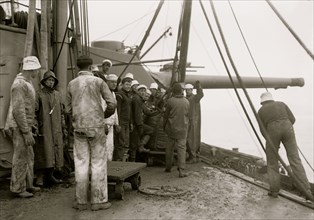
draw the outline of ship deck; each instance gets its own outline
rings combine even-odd
[[[74,185],[60,185],[49,188],[45,188],[34,197],[29,199],[13,198],[9,191],[9,181],[1,182],[0,193],[0,219],[76,219],[314,219],[314,213],[312,209],[298,204],[279,196],[279,198],[275,199],[267,196],[267,191],[233,176],[223,172],[204,163],[200,162],[199,163],[187,166],[188,177],[184,178],[178,178],[178,173],[175,166],[171,173],[165,173],[163,167],[147,167],[141,170],[142,189],[148,188],[173,187],[177,189],[181,189],[186,193],[176,196],[163,196],[149,195],[134,191],[129,183],[125,183],[124,187],[125,191],[124,200],[110,198],[109,200],[112,204],[111,209],[94,212],[89,210],[85,211],[77,211],[71,208],[74,197]]]

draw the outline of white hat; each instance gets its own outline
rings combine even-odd
[[[152,94],[150,90],[148,88],[146,91],[147,94],[151,95]]]
[[[132,73],[128,73],[122,78],[131,78],[133,81],[134,78]]]
[[[28,56],[23,59],[23,70],[36,70],[41,68],[41,66],[37,57],[35,56]]]
[[[143,88],[147,90],[147,87],[145,85],[141,84],[137,87],[137,90],[143,89]]]
[[[106,76],[106,80],[111,81],[117,81],[118,77],[114,74],[110,74]]]
[[[186,84],[184,88],[185,89],[193,89],[193,85],[191,84]]]
[[[158,89],[158,84],[154,82],[155,83],[151,83],[150,88],[151,89]]]
[[[102,61],[102,65],[104,65],[104,63],[109,63],[110,67],[112,67],[112,62],[108,59],[106,59]]]
[[[260,103],[262,104],[263,102],[268,101],[274,101],[274,100],[271,93],[269,92],[266,92],[262,93],[260,97],[261,99]]]
[[[91,66],[91,71],[99,71],[99,69],[97,65],[95,64]]]
[[[139,85],[139,82],[136,80],[132,80],[131,85],[131,87],[135,85]]]

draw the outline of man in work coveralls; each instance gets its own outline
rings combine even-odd
[[[119,120],[117,112],[117,109],[116,109],[114,114],[109,117],[105,119],[105,123],[107,127],[108,131],[106,142],[107,150],[108,161],[112,161],[113,160],[114,144],[114,132],[117,133],[121,132],[120,131]],[[118,78],[115,74],[110,74],[106,77],[107,81],[107,84],[115,100],[116,100],[116,96],[114,90],[115,90],[117,86],[117,82]]]
[[[34,126],[35,112],[35,91],[31,79],[35,77],[38,73],[41,66],[36,56],[28,56],[23,59],[23,71],[17,75],[11,87],[11,96],[9,110],[6,122],[5,129],[12,138],[13,142],[14,152],[13,157],[10,190],[18,196],[24,198],[32,197],[33,196],[32,192],[39,191],[41,188],[33,186],[33,177],[34,157],[33,146],[35,142],[32,132],[32,127]]]
[[[311,194],[310,186],[303,166],[298,153],[298,147],[296,141],[293,125],[295,122],[295,118],[293,114],[289,108],[284,102],[274,101],[271,92],[266,92],[261,95],[261,103],[262,107],[258,110],[258,115],[260,119],[259,124],[262,134],[266,140],[267,171],[270,187],[268,195],[277,199],[280,188],[280,179],[278,158],[277,157],[280,144],[282,142],[286,150],[288,159],[293,173],[302,187],[306,190],[310,196]],[[264,129],[261,128],[263,125],[266,130],[267,134],[266,135]],[[269,142],[266,137],[268,133],[270,140]]]
[[[77,65],[80,70],[76,78],[69,82],[66,100],[66,112],[72,114],[72,122],[74,130],[74,158],[75,168],[76,190],[75,200],[73,208],[81,210],[87,209],[87,204],[89,184],[89,170],[91,170],[91,209],[95,211],[108,208],[112,205],[108,201],[107,176],[107,159],[105,125],[104,118],[110,117],[115,112],[116,103],[113,96],[106,83],[101,79],[94,76],[90,71],[93,60],[87,56],[82,56],[77,59]],[[105,100],[107,105],[105,114],[103,111],[101,97]]]
[[[191,84],[187,84],[185,85],[186,97],[188,100],[190,104],[189,115],[189,122],[190,120],[189,127],[187,141],[187,146],[188,158],[187,163],[196,163],[197,161],[197,155],[199,154],[200,150],[200,146],[201,140],[200,142],[201,122],[201,110],[200,101],[203,97],[204,96],[203,91],[201,85],[199,81],[196,81],[194,86]],[[197,94],[193,94],[193,88],[195,88],[197,92]]]
[[[179,172],[179,178],[186,177],[187,175],[184,171],[185,167],[186,153],[186,140],[188,131],[189,121],[189,101],[184,97],[183,93],[183,89],[180,83],[175,83],[172,88],[172,97],[166,101],[166,109],[164,115],[164,121],[163,127],[169,138],[169,141],[166,147],[166,167],[165,172],[171,172],[174,150],[176,147],[177,151],[177,155],[178,159],[177,164],[177,168]]]

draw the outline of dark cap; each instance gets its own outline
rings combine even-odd
[[[81,68],[84,67],[88,66],[93,64],[93,60],[88,56],[84,55],[77,58],[77,66]]]
[[[177,83],[174,84],[172,88],[172,93],[175,95],[181,95],[183,93],[183,89],[181,84],[177,82]]]

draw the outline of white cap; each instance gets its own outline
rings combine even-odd
[[[143,89],[143,88],[147,90],[147,87],[145,85],[141,84],[137,87],[137,90]]]
[[[155,83],[151,83],[150,88],[151,89],[158,89],[158,84],[154,82]]]
[[[260,103],[262,104],[263,102],[268,101],[274,101],[274,100],[271,93],[269,92],[264,92],[266,93],[262,93],[260,97],[261,99]]]
[[[118,79],[118,77],[114,74],[110,74],[106,76],[106,80],[109,81],[117,81]]]
[[[28,56],[23,59],[23,70],[36,70],[41,68],[41,66],[37,57],[35,56]]]
[[[133,81],[134,78],[132,73],[128,73],[122,78],[131,78]]]
[[[152,94],[150,90],[148,88],[146,91],[147,94],[151,95]]]
[[[91,66],[91,71],[99,71],[99,69],[97,65],[95,64]]]
[[[102,66],[104,63],[108,63],[110,66],[111,68],[112,66],[112,62],[108,59],[106,59],[102,61]]]
[[[139,85],[139,82],[136,80],[132,80],[131,85],[131,87],[135,85]]]
[[[193,85],[191,84],[186,84],[184,88],[185,89],[193,89]]]

